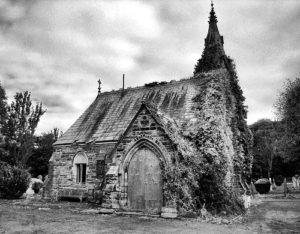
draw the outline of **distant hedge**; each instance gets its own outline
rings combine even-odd
[[[0,162],[0,197],[5,198],[11,199],[20,198],[26,191],[29,185],[30,181],[30,174],[26,171],[17,167],[13,166],[10,166],[9,164],[2,162]]]

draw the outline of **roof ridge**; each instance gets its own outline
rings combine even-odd
[[[128,87],[123,90],[122,88],[115,90],[113,89],[110,91],[101,92],[100,96],[113,93],[121,93],[124,91],[143,89],[151,89],[151,88],[159,86],[174,85],[185,83],[191,80],[198,79],[201,77],[206,77],[213,73],[217,70],[223,70],[222,67],[221,69],[217,69],[206,72],[199,73],[187,78],[181,78],[180,80],[162,81],[152,86],[146,86],[147,84],[142,85],[140,86],[132,87]],[[154,81],[153,83],[157,82],[158,81]],[[152,84],[151,83],[147,83],[150,84]]]
[[[177,121],[182,121],[187,118],[189,118],[193,115],[192,104],[192,98],[196,95],[203,89],[206,82],[216,76],[222,74],[222,70],[215,70],[210,72],[197,74],[194,77],[177,81],[171,81],[165,84],[160,84],[150,87],[145,86],[132,88],[128,88],[124,91],[120,90],[101,93],[94,101],[65,133],[56,143],[55,145],[73,143],[77,138],[88,143],[87,137],[97,139],[97,141],[117,141],[121,133],[125,130],[141,104],[141,101],[146,101],[148,110],[155,114],[159,115],[160,120],[165,114]],[[96,103],[95,109],[91,107]]]
[[[194,77],[184,78],[183,78],[179,80],[172,80],[168,82],[167,81],[163,81],[152,86],[145,86],[148,84],[145,84],[141,86],[131,87],[127,87],[124,91],[143,89],[150,89],[154,87],[160,86],[173,85],[181,84],[189,81],[194,79],[198,79],[198,77],[196,77],[192,76]],[[117,90],[112,89],[111,91],[107,91],[103,92],[98,96],[101,96],[106,94],[117,93],[122,93],[123,91],[123,89],[121,88]]]

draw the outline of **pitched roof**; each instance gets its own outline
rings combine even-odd
[[[184,80],[171,82],[152,86],[145,86],[134,88],[127,88],[129,89],[101,93],[88,108],[64,134],[58,140],[55,145],[63,144],[82,143],[108,141],[117,141],[127,128],[141,106],[142,101],[150,102],[160,113],[169,117],[175,120],[182,121],[194,117],[194,113],[192,109],[193,98],[201,91],[201,87],[206,80],[202,73],[202,78],[192,78]]]
[[[113,150],[111,150],[109,157],[111,157],[117,148],[124,138],[139,114],[140,114],[142,110],[146,109],[150,114],[155,121],[161,126],[164,127],[162,120],[162,118],[157,112],[157,108],[154,106],[148,101],[142,101],[142,102],[139,109],[129,124],[126,129],[119,138],[117,144],[116,142],[115,146]]]

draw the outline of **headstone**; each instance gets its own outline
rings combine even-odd
[[[200,209],[202,219],[206,219],[209,213],[208,212],[205,207],[205,202],[204,204],[201,209],[201,211]]]
[[[242,198],[244,202],[244,206],[247,210],[250,206],[251,204],[251,196],[249,196],[245,194],[241,196],[243,197]]]
[[[161,213],[161,217],[166,218],[176,218],[178,217],[178,213],[176,208],[164,207],[162,207]]]
[[[31,178],[30,181],[29,187],[28,188],[25,193],[26,193],[26,197],[30,197],[34,195],[35,193],[33,189],[32,188],[33,184],[35,183],[39,183],[43,184],[43,182],[39,179],[35,178]]]
[[[284,196],[288,195],[287,194],[287,182],[285,177],[284,179]]]
[[[31,187],[34,191],[35,193],[39,193],[44,184],[42,180],[37,178],[32,178],[31,181],[32,184]]]
[[[26,197],[29,197],[34,195],[35,194],[31,186],[31,183],[28,188],[25,193],[26,193]]]
[[[250,186],[250,188],[251,194],[253,198],[254,196],[257,192],[254,184],[252,180]]]
[[[277,187],[276,185],[274,177],[272,180],[272,186],[275,191]]]
[[[292,178],[293,188],[296,189],[297,185],[297,179],[294,175]]]
[[[299,188],[300,184],[299,186],[300,182],[300,176],[298,175],[294,176],[296,177],[296,188]]]
[[[44,187],[46,187],[49,181],[49,176],[47,174],[44,179]]]

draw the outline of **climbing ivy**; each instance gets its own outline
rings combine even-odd
[[[251,169],[253,158],[252,152],[253,138],[251,132],[248,127],[246,122],[247,116],[247,108],[244,103],[245,99],[243,95],[243,92],[239,84],[236,68],[234,61],[229,56],[226,61],[226,67],[230,75],[230,93],[234,96],[235,102],[234,107],[235,111],[233,117],[232,115],[231,128],[233,133],[233,137],[234,147],[237,153],[234,158],[234,169],[236,173],[241,175],[242,178],[249,181],[251,174]]]
[[[174,204],[183,212],[198,212],[204,204],[207,209],[216,212],[224,211],[231,212],[242,212],[243,208],[242,203],[237,194],[233,192],[231,178],[237,168],[241,171],[249,165],[242,140],[238,135],[240,129],[236,129],[231,140],[226,139],[225,131],[229,132],[240,124],[242,116],[236,116],[237,111],[233,100],[228,95],[234,96],[227,87],[231,85],[231,81],[236,82],[224,68],[221,73],[213,72],[206,77],[201,78],[206,79],[200,93],[193,99],[195,112],[197,119],[193,121],[190,121],[183,126],[171,120],[166,121],[164,128],[174,143],[175,151],[177,154],[173,159],[173,164],[166,166],[164,173],[165,195],[167,200]],[[234,145],[234,149],[228,150],[233,141]],[[227,154],[232,155],[232,161],[227,158]],[[244,159],[240,162],[236,161],[240,156]],[[232,116],[228,120],[226,116]]]
[[[194,69],[194,75],[198,74],[196,73],[207,72],[216,69],[223,68],[224,66],[224,61],[226,58],[226,56],[222,54],[222,52],[219,46],[220,45],[215,44],[214,46],[206,46],[204,49],[201,57],[197,62]]]

